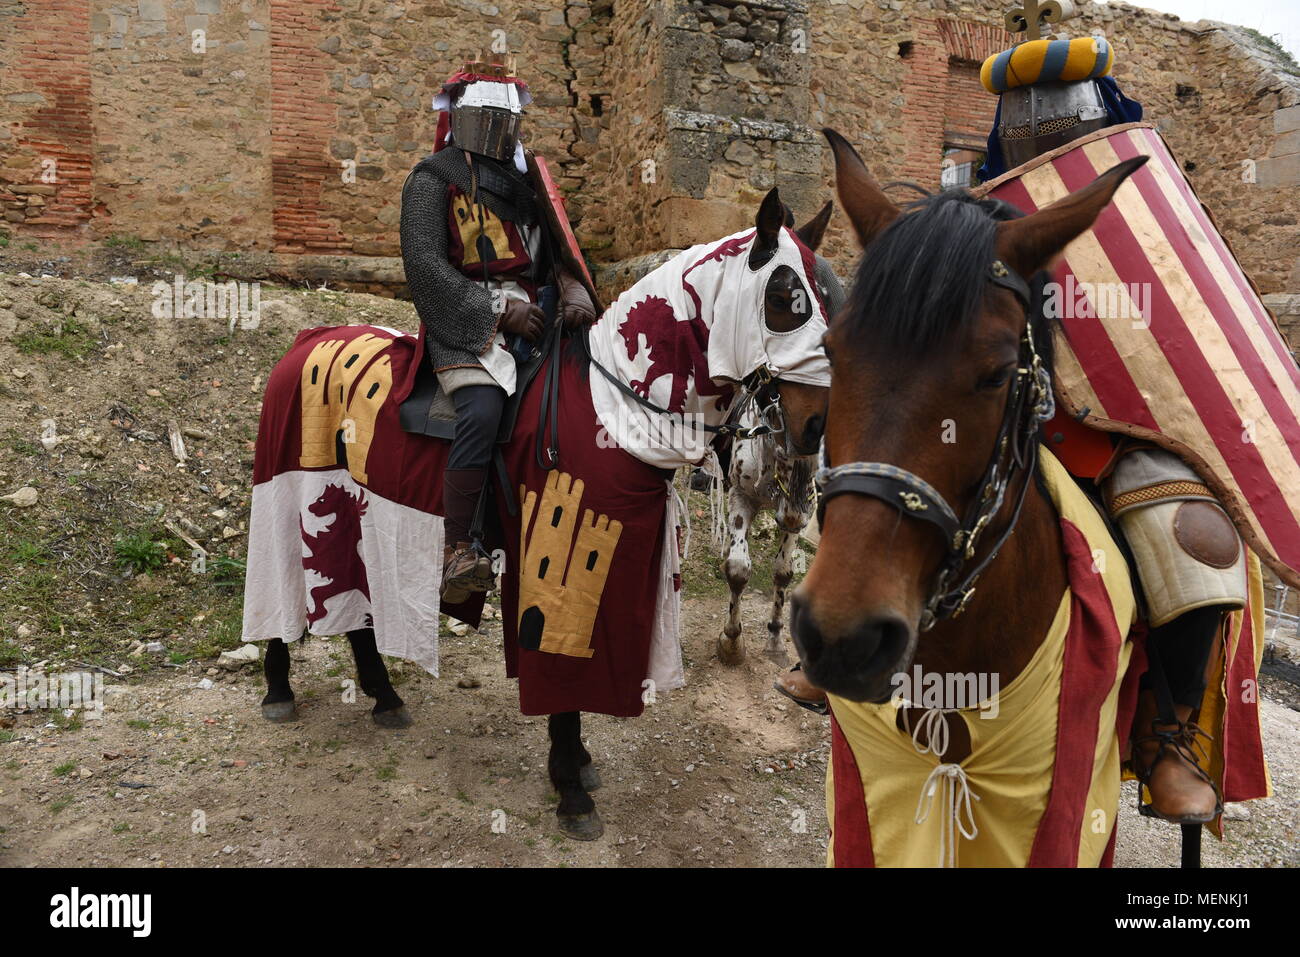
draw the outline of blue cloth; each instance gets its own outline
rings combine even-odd
[[[1104,76],[1096,79],[1108,119],[1107,126],[1111,126],[1140,121],[1144,115],[1141,104],[1124,96],[1113,76]],[[981,183],[999,176],[1007,170],[997,133],[1000,124],[1001,106],[1001,95],[987,142],[985,161],[976,174]]]

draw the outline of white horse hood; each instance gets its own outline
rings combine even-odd
[[[759,269],[750,269],[747,261],[757,230],[750,229],[714,242],[689,248],[638,281],[607,309],[589,333],[593,358],[639,395],[673,413],[714,426],[725,420],[738,383],[763,366],[790,382],[829,387],[830,369],[822,344],[828,318],[816,293],[812,254],[800,246],[789,229],[782,229],[774,256]],[[697,434],[685,442],[661,434],[662,420],[596,374],[592,377],[593,399],[601,424],[618,444],[645,462],[668,468],[698,462],[704,453]],[[763,302],[769,278],[783,264],[800,275],[808,298],[809,319],[797,329],[783,334],[766,328]]]
[[[701,317],[710,328],[708,364],[713,381],[742,381],[765,363],[775,375],[792,382],[830,387],[830,368],[822,342],[829,322],[817,293],[811,252],[805,261],[804,251],[788,228],[780,230],[778,250],[766,264],[755,271],[748,267],[748,257],[757,232],[751,229],[709,246],[695,246],[684,254],[692,260],[682,279],[684,287],[698,292]],[[793,331],[781,333],[768,329],[764,320],[765,288],[774,271],[782,265],[791,267],[802,280],[810,313],[808,321]],[[736,244],[738,252],[730,252],[731,244]]]

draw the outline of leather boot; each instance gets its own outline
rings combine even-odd
[[[491,559],[470,543],[462,541],[453,546],[445,546],[441,595],[442,601],[448,604],[457,604],[468,599],[472,593],[489,591],[495,583]]]
[[[470,532],[474,513],[487,476],[487,468],[471,469],[446,469],[443,476],[443,500],[445,541],[443,571],[441,587],[443,601],[452,605],[465,600],[473,593],[490,590],[496,582],[491,560],[485,552],[471,542]]]
[[[773,686],[777,691],[794,701],[802,707],[819,714],[826,714],[828,710],[827,697],[825,691],[813,685],[802,670],[801,663],[796,663],[793,667],[779,676]]]
[[[1177,823],[1208,823],[1222,812],[1221,796],[1202,763],[1207,760],[1197,737],[1210,737],[1190,720],[1193,708],[1175,704],[1175,722],[1160,721],[1155,691],[1145,690],[1140,693],[1133,728],[1134,735],[1131,762],[1135,773],[1150,795],[1150,804],[1139,804],[1139,810],[1145,815]]]

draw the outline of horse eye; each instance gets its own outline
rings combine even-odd
[[[1006,385],[1015,369],[1014,364],[1003,368],[990,375],[980,380],[977,386],[978,390],[987,390],[998,389]]]

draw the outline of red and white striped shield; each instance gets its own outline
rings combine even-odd
[[[1152,158],[1121,186],[1092,228],[1069,245],[1054,275],[1062,326],[1057,338],[1056,391],[1064,410],[1092,428],[1146,438],[1181,455],[1218,494],[1246,541],[1283,580],[1300,587],[1300,369],[1276,324],[1157,130],[1149,123],[1110,127],[1038,158],[988,183],[980,190],[1030,213],[1084,186],[1120,161],[1144,154]]]

